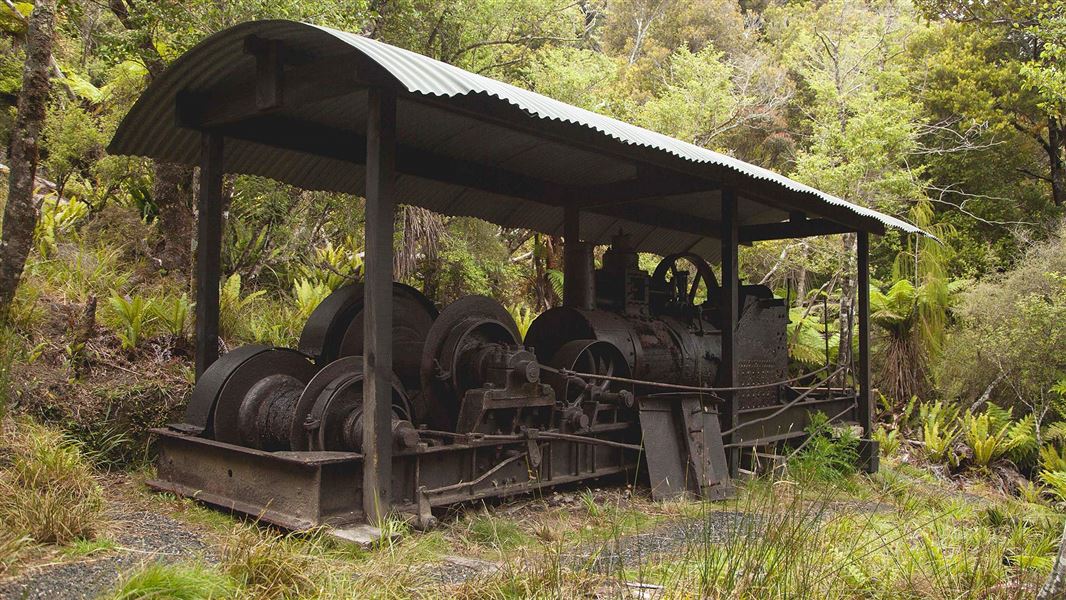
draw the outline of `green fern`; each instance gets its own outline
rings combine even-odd
[[[1066,448],[1058,448],[1051,444],[1046,444],[1039,450],[1040,462],[1041,468],[1046,471],[1057,471],[1066,472]]]
[[[1008,457],[1017,465],[1029,465],[1036,458],[1039,448],[1036,429],[1036,416],[1031,413],[1016,421],[1011,422],[1008,428],[1008,443],[1010,447]]]
[[[125,297],[113,291],[108,303],[119,322],[119,329],[117,333],[123,349],[130,350],[136,348],[143,340],[146,327],[153,319],[151,312],[153,302],[140,296]]]
[[[306,321],[317,307],[332,291],[330,287],[325,283],[320,281],[314,281],[307,279],[300,279],[295,282],[293,291],[298,315],[301,321]]]
[[[1044,428],[1043,437],[1045,440],[1059,442],[1066,442],[1066,421],[1057,421]]]
[[[990,411],[976,415],[968,411],[963,417],[964,429],[964,440],[973,453],[973,461],[979,467],[986,467],[1012,450],[1012,442],[1009,435],[1010,422],[1001,425],[997,424],[997,415]]]
[[[161,323],[166,333],[176,338],[184,338],[191,320],[192,312],[194,305],[189,299],[184,293],[180,296],[169,297],[153,302],[152,313]]]
[[[946,424],[935,420],[923,423],[923,435],[924,451],[927,459],[933,462],[947,463],[955,467],[958,463],[958,458],[953,449],[954,444],[959,435],[959,428],[953,424]]]
[[[238,325],[241,321],[242,314],[256,299],[265,294],[262,289],[242,297],[241,292],[242,283],[240,275],[236,273],[227,277],[220,287],[220,327],[223,335],[233,335],[237,333]]]
[[[520,335],[523,340],[527,332],[533,321],[538,316],[526,306],[513,305],[508,307],[508,311],[514,320],[518,328]]]
[[[1040,480],[1048,487],[1048,491],[1060,502],[1066,502],[1066,471],[1055,471],[1043,470],[1040,474]]]

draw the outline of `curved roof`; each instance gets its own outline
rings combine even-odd
[[[225,171],[266,176],[305,188],[361,194],[364,182],[358,147],[345,155],[345,143],[357,144],[365,132],[367,84],[391,87],[397,91],[398,200],[447,214],[475,216],[503,225],[560,234],[564,204],[581,199],[582,193],[607,195],[603,200],[582,205],[582,238],[601,244],[620,229],[630,234],[640,249],[665,254],[686,249],[717,257],[713,224],[720,213],[719,189],[723,184],[737,190],[741,225],[779,223],[798,213],[846,224],[851,228],[877,232],[887,225],[914,234],[922,231],[902,220],[846,201],[755,165],[458,68],[416,53],[351,33],[290,21],[256,21],[238,25],[207,38],[176,61],[162,76],[152,83],[120,125],[108,151],[196,165],[201,141],[197,131],[181,125],[175,107],[181,95],[197,97],[207,106],[242,87],[254,89],[255,58],[246,52],[244,42],[251,35],[283,44],[292,69],[326,68],[329,77],[302,94],[311,101],[275,108],[266,119],[226,129]],[[481,168],[493,170],[494,182],[490,186],[476,176]],[[611,204],[611,193],[625,194],[621,209]],[[403,169],[404,151],[412,168]]]

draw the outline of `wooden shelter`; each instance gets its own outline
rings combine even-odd
[[[868,284],[869,236],[892,226],[916,234],[920,230],[898,219],[847,202],[753,165],[357,35],[290,21],[259,21],[241,24],[211,36],[177,60],[141,97],[117,130],[108,152],[199,165],[196,267],[196,365],[198,377],[218,356],[219,284],[223,173],[257,174],[305,188],[363,195],[366,199],[365,333],[364,506],[367,515],[379,514],[388,503],[392,448],[388,443],[391,370],[393,227],[396,204],[418,205],[444,214],[477,217],[503,226],[527,228],[565,237],[566,304],[580,305],[589,301],[588,250],[623,229],[638,250],[662,254],[690,251],[721,264],[725,315],[735,325],[738,311],[738,246],[756,241],[855,232],[858,239],[859,420],[868,433],[871,426]],[[723,387],[737,381],[734,327],[723,332]]]

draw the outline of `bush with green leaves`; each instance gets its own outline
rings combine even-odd
[[[148,325],[155,319],[153,312],[153,300],[140,296],[124,296],[114,291],[108,301],[109,306],[118,326],[116,334],[119,338],[123,349],[132,350],[139,346],[145,339]]]
[[[246,314],[257,299],[265,295],[266,290],[259,290],[246,294],[242,294],[242,277],[235,273],[226,278],[220,285],[219,307],[220,311],[220,334],[226,337],[240,337],[243,331],[242,324],[248,315]]]
[[[801,446],[788,461],[789,472],[804,480],[841,481],[856,473],[859,460],[859,440],[849,428],[834,428],[824,413],[817,412],[810,415],[809,423],[805,430],[808,436]]]
[[[71,233],[74,229],[89,213],[89,205],[77,199],[61,200],[55,197],[49,197],[44,200],[34,235],[35,247],[41,257],[49,257],[56,252],[61,237]]]
[[[192,319],[192,314],[195,303],[190,301],[187,294],[183,293],[179,296],[168,296],[152,301],[152,314],[159,322],[164,331],[169,335],[178,339],[184,339],[188,332]]]
[[[332,289],[325,283],[308,279],[299,279],[294,284],[293,291],[293,295],[296,307],[297,318],[301,321],[305,322],[321,302],[332,293]]]
[[[1066,371],[1066,300],[1066,221],[1049,241],[1033,245],[1025,257],[1010,271],[978,283],[965,293],[955,312],[957,324],[947,337],[944,351],[934,370],[937,386],[947,398],[974,399],[986,396],[1002,406],[1014,406],[1039,413],[1048,408],[1060,418],[1066,416],[1066,407],[1052,389]]]

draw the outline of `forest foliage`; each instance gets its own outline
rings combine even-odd
[[[917,239],[890,232],[873,243],[875,370],[890,420],[915,396],[975,411],[992,404],[1049,423],[1066,418],[1061,390],[1066,383],[1066,229],[1062,224],[1066,195],[1066,74],[1066,2],[921,0],[807,1],[755,0],[463,0],[225,1],[63,0],[58,6],[52,97],[41,142],[39,216],[33,251],[14,304],[0,368],[0,385],[7,387],[14,363],[58,366],[75,382],[102,351],[83,331],[83,314],[102,324],[124,360],[183,358],[177,377],[185,380],[193,306],[189,298],[194,174],[188,167],[107,155],[105,145],[144,87],[178,56],[212,33],[251,18],[297,19],[359,33],[764,166],[853,202],[913,221],[938,237]],[[302,190],[260,177],[226,177],[221,330],[228,345],[252,341],[292,345],[307,315],[328,292],[361,276],[364,215],[359,197]],[[561,299],[561,238],[404,206],[397,214],[395,275],[443,304],[470,292],[496,297],[524,323]],[[855,289],[853,236],[758,243],[742,250],[741,273],[746,281],[766,284],[791,301],[788,337],[797,370],[808,370],[851,351]],[[0,147],[9,147],[32,3],[12,2],[0,9]]]

